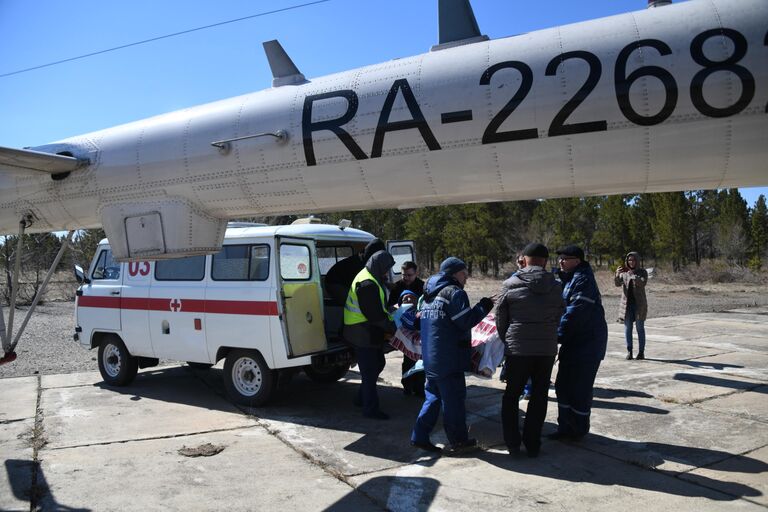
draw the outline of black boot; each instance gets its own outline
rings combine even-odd
[[[636,359],[639,360],[643,360],[645,359],[644,355],[644,351],[640,351],[637,355]]]
[[[632,360],[633,358],[632,352],[630,351],[628,351],[626,356],[626,360]]]

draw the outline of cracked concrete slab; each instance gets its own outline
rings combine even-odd
[[[768,447],[764,446],[756,450],[737,456],[732,457],[721,462],[704,468],[699,468],[680,476],[681,479],[734,495],[743,494],[746,499],[768,507],[768,479],[765,478],[768,471]]]
[[[735,393],[727,396],[712,399],[695,405],[698,408],[705,410],[713,411],[768,423],[768,386],[760,386],[749,391],[739,393]]]
[[[16,378],[2,379],[2,393],[4,397],[13,398],[4,400],[0,409],[0,425],[6,422],[22,419],[34,418],[36,413],[37,401],[38,377],[20,377]]]
[[[255,420],[244,415],[235,407],[224,400],[187,371],[178,367],[140,373],[131,386],[122,388],[112,388],[100,385],[71,386],[48,389],[42,392],[41,405],[45,419],[45,429],[51,447],[55,448],[187,434],[254,425]]]
[[[691,407],[682,406],[671,409],[669,414],[637,416],[629,421],[611,425],[608,429],[603,425],[597,428],[580,443],[584,448],[594,450],[634,465],[676,473],[689,471],[695,468],[716,463],[738,454],[747,452],[768,444],[768,429],[763,423],[710,412]],[[598,414],[593,409],[593,417]]]
[[[203,508],[245,509],[287,507],[293,510],[473,510],[495,507],[518,510],[612,510],[620,509],[741,510],[764,509],[768,426],[764,396],[768,379],[768,315],[749,310],[751,334],[732,336],[709,330],[707,316],[649,320],[653,330],[648,347],[650,361],[625,361],[621,326],[611,326],[610,350],[597,376],[591,421],[593,432],[578,444],[544,440],[540,458],[512,457],[498,449],[503,446],[499,412],[504,384],[497,379],[467,378],[467,422],[483,450],[460,459],[441,458],[409,446],[409,433],[423,400],[401,394],[399,353],[390,353],[379,386],[382,409],[393,417],[388,421],[367,420],[353,404],[360,378],[356,370],[334,385],[318,385],[301,374],[281,384],[276,398],[265,408],[241,410],[226,402],[220,365],[206,372],[180,366],[144,370],[129,388],[105,388],[97,372],[43,377],[41,382],[43,413],[39,418],[51,443],[40,450],[42,465],[36,476],[52,493],[37,503],[45,509],[143,510],[161,507],[170,511]],[[29,418],[2,427],[32,427],[37,387],[16,383],[19,402],[0,402],[0,413],[10,417],[18,404]],[[0,449],[5,460],[32,464],[32,451],[12,448],[15,436],[0,432]],[[182,458],[176,450],[209,442],[226,448],[213,457]],[[555,428],[557,409],[552,388],[544,435]],[[0,484],[0,509],[12,508],[3,489],[24,487],[13,483],[6,477]],[[441,423],[431,437],[438,444],[446,443]],[[275,494],[262,490],[261,482],[275,483]],[[736,316],[711,321],[733,323]],[[29,510],[30,503],[21,498],[22,509]]]
[[[370,509],[371,502],[347,484],[331,476],[319,466],[310,462],[259,426],[216,433],[65,449],[43,450],[41,473],[48,485],[48,490],[41,502],[42,510],[97,510],[101,511],[188,510],[275,510],[280,503],[290,504],[291,510],[321,510],[343,501],[349,505],[346,511]],[[197,446],[208,443],[224,447],[223,451],[211,457],[184,457],[177,452],[183,447]]]
[[[663,365],[656,367],[657,371],[622,377],[604,377],[599,371],[596,382],[604,387],[619,388],[642,391],[665,403],[678,404],[687,404],[754,388],[760,385],[761,381],[722,373],[707,369],[701,369],[681,368],[677,365],[670,367]]]
[[[31,439],[33,435],[34,422],[34,418],[11,420],[0,425],[0,456],[3,460],[3,469],[0,475],[0,510],[7,511],[29,511],[34,467]]]
[[[449,510],[453,511],[508,510],[533,511],[557,509],[580,511],[594,511],[637,510],[640,503],[647,510],[669,509],[714,511],[733,510],[761,510],[758,506],[745,503],[734,496],[654,472],[646,471],[577,447],[558,443],[551,443],[544,446],[538,459],[530,459],[523,455],[511,456],[504,451],[492,450],[467,458],[442,458],[373,474],[359,476],[352,479],[359,490],[369,493],[381,505],[393,510]],[[737,490],[744,494],[759,492],[746,484]]]

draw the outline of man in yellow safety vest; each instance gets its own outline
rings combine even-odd
[[[376,385],[377,379],[385,365],[384,351],[385,335],[394,333],[396,329],[394,322],[386,307],[386,295],[384,285],[389,271],[395,263],[393,258],[387,251],[378,251],[371,256],[366,265],[357,275],[351,285],[344,308],[344,328],[343,333],[345,340],[354,346],[362,382],[356,402],[363,407],[363,416],[384,421],[390,417],[380,410]]]

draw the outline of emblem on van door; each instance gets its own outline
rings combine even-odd
[[[171,311],[176,312],[180,312],[182,309],[182,301],[179,299],[174,298],[170,301],[169,306]]]

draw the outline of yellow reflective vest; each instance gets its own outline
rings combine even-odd
[[[362,282],[368,280],[372,280],[377,286],[379,290],[379,294],[382,308],[387,317],[391,320],[391,315],[387,312],[386,305],[386,300],[385,293],[378,281],[370,272],[367,268],[363,268],[355,277],[351,285],[346,301],[344,309],[344,325],[353,325],[363,323],[367,321],[367,319],[360,309],[357,293],[357,285]]]

